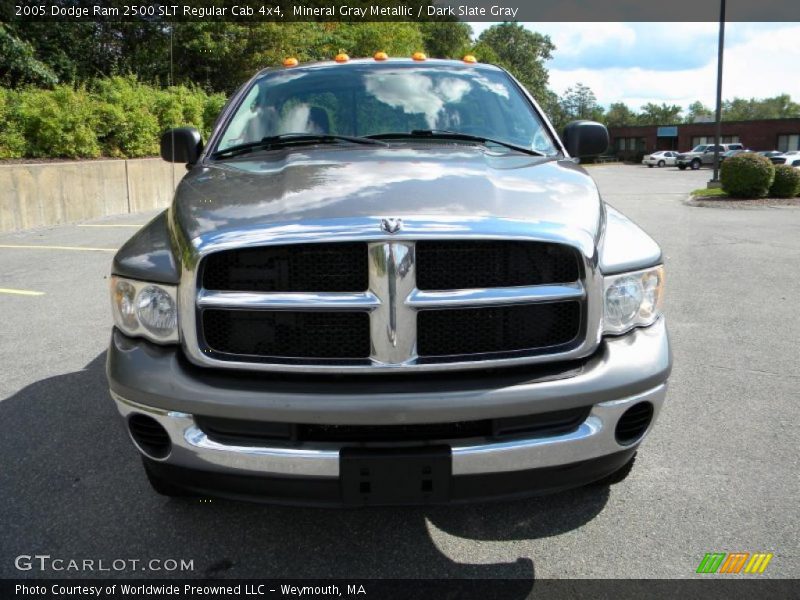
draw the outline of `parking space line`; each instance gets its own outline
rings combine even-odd
[[[117,252],[116,248],[83,247],[67,246],[39,245],[22,245],[0,244],[0,248],[5,249],[32,249],[55,250],[78,251],[90,251],[113,252]]]
[[[144,224],[78,224],[77,227],[89,227],[102,228],[109,227],[114,228],[112,227],[127,228],[140,228],[144,226]]]
[[[5,288],[0,288],[0,294],[6,294],[28,296],[41,296],[46,293],[37,291],[25,290]]]

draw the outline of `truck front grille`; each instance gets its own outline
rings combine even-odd
[[[580,272],[578,257],[572,249],[559,244],[516,241],[475,241],[450,240],[444,241],[424,241],[416,243],[417,285],[420,290],[441,290],[541,285],[545,284],[575,282],[579,280]]]
[[[212,254],[205,260],[202,275],[202,286],[208,290],[231,291],[286,292],[352,292],[365,291],[368,285],[367,272],[367,243],[300,244],[291,246],[270,246],[227,250]]]
[[[210,353],[258,358],[276,358],[367,359],[370,353],[369,314],[362,312],[314,312],[223,310],[211,309],[202,312],[202,327],[205,340]]]
[[[198,361],[224,367],[226,362],[254,364],[254,368],[279,369],[294,365],[301,369],[333,370],[338,366],[363,369],[420,367],[485,364],[500,360],[555,355],[554,360],[570,359],[586,338],[588,306],[584,284],[586,268],[581,253],[571,246],[550,242],[506,240],[411,240],[389,238],[381,241],[292,244],[225,250],[208,254],[199,263],[196,289]]]
[[[580,303],[573,301],[486,308],[431,310],[421,311],[418,316],[418,352],[421,357],[449,356],[544,349],[567,345],[578,337],[580,325]]]

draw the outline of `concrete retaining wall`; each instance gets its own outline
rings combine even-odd
[[[138,212],[168,207],[177,184],[186,172],[184,165],[167,163],[158,158],[89,161],[56,163],[0,165],[0,232],[19,230],[92,219],[108,215]]]

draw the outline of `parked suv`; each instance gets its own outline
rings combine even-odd
[[[571,158],[601,154],[609,143],[604,126],[583,120],[568,125],[561,140],[528,92],[506,70],[473,62],[426,60],[418,55],[412,60],[339,60],[260,71],[230,99],[205,146],[196,130],[178,127],[162,137],[162,157],[189,166],[170,207],[133,236],[114,257],[111,286],[114,321],[106,367],[111,393],[154,489],[163,494],[207,494],[316,505],[419,504],[520,496],[624,478],[664,402],[672,358],[662,308],[664,277],[660,247],[630,220],[603,202],[591,177]]]
[[[677,156],[676,163],[679,169],[684,170],[688,167],[694,170],[698,169],[703,165],[713,165],[714,161],[715,145],[701,144],[692,149],[690,152],[682,153]],[[740,143],[719,144],[719,155],[731,150],[741,150],[745,147]]]

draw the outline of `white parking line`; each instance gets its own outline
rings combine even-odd
[[[55,250],[78,251],[90,251],[113,252],[117,252],[116,248],[83,247],[67,246],[37,245],[22,245],[0,244],[0,248],[7,249],[32,249]]]
[[[44,292],[25,290],[5,288],[0,288],[0,294],[6,294],[28,296],[40,296],[45,295]]]

